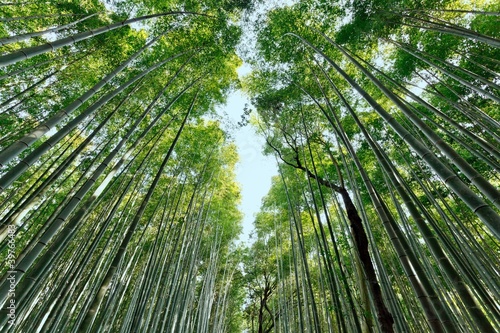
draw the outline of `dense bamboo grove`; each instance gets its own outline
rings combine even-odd
[[[234,179],[236,148],[220,128],[213,111],[216,104],[223,101],[228,90],[237,84],[236,68],[241,60],[233,53],[240,31],[228,17],[233,8],[217,17],[211,16],[215,8],[182,8],[181,4],[172,4],[171,10],[126,2],[110,8],[95,2],[34,2],[21,6],[5,6],[3,16],[20,19],[3,23],[2,32],[13,37],[3,39],[2,141],[1,164],[4,168],[2,176],[2,255],[15,257],[11,264],[2,266],[2,275],[15,278],[15,292],[10,292],[11,280],[4,278],[1,288],[2,305],[2,331],[32,332],[37,331],[91,332],[140,331],[202,332],[210,330],[223,332],[238,330],[239,297],[233,281],[238,272],[234,241],[240,231],[239,191]],[[6,245],[11,238],[15,241],[15,254]],[[8,305],[15,300],[15,321]],[[45,32],[28,36],[26,31]],[[143,24],[131,29],[131,24],[139,22]],[[127,11],[137,16],[126,18]]]
[[[0,209],[1,303],[0,332],[19,332],[495,332],[500,331],[500,165],[499,6],[492,2],[440,1],[310,1],[274,5],[239,0],[214,1],[24,1],[0,3]],[[275,157],[279,170],[255,220],[252,244],[236,243],[241,228],[240,195],[234,172],[238,152],[230,134],[224,131],[214,108],[225,102],[228,93],[241,87],[253,103],[244,110],[241,124],[250,123],[267,142],[263,152]],[[236,73],[242,54],[253,71],[240,81]],[[252,30],[256,43],[240,43],[243,29]]]
[[[399,1],[379,2],[352,2],[352,7],[320,2],[309,2],[271,11],[257,32],[260,57],[254,59],[255,72],[245,81],[258,115],[253,120],[267,140],[267,153],[275,155],[281,169],[256,221],[258,239],[250,250],[269,258],[266,281],[253,288],[255,301],[247,309],[248,315],[258,323],[258,332],[286,331],[345,332],[495,332],[499,330],[498,275],[499,206],[498,149],[498,34],[493,27],[498,25],[498,7],[484,3],[481,8],[470,8],[467,4]]]

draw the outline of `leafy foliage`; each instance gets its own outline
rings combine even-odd
[[[0,4],[0,197],[2,280],[0,292],[4,314],[14,299],[16,315],[0,317],[1,331],[88,332],[393,332],[490,332],[500,330],[498,263],[499,216],[499,59],[498,4],[491,1],[406,0],[302,1],[274,7],[260,0],[194,0],[27,1]],[[279,171],[255,218],[253,244],[236,244],[241,229],[240,190],[234,176],[238,149],[214,118],[216,106],[225,102],[229,93],[240,88],[250,96],[252,105],[245,105],[240,127],[251,123],[266,141],[264,152],[279,159]],[[254,18],[255,50],[244,52],[243,29]],[[254,69],[241,83],[237,76],[243,52]],[[17,283],[15,297],[9,291],[13,274]]]

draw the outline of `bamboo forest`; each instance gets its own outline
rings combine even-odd
[[[423,333],[500,333],[500,3],[491,0],[4,0],[0,1],[0,332],[319,333]],[[262,198],[255,201],[257,213],[247,213],[242,207],[242,185],[237,176],[242,156],[236,133],[251,131],[259,155],[271,160],[275,168]],[[231,95],[238,93],[247,101],[221,113]],[[246,217],[252,230],[247,240],[241,240]],[[255,169],[254,188],[262,176]]]

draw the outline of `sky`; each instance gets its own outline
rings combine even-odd
[[[243,230],[239,240],[248,245],[253,242],[250,237],[254,229],[253,225],[255,214],[259,212],[262,199],[270,190],[272,176],[278,174],[275,157],[270,156],[264,156],[262,152],[264,147],[265,140],[256,134],[255,130],[250,124],[244,127],[239,127],[231,132],[238,149],[239,161],[236,167],[236,179],[241,189],[241,203],[239,208],[244,215],[242,224]],[[235,124],[240,121],[245,104],[251,105],[249,99],[238,89],[230,94],[225,105],[216,108],[220,116]],[[252,25],[244,24],[240,21],[243,31],[242,41],[237,49],[252,53],[256,46],[255,36]],[[281,7],[293,3],[293,0],[272,0],[256,8],[249,18],[249,22],[255,22],[256,18],[273,8]],[[244,64],[237,70],[240,78],[250,73],[251,67],[244,62],[245,56],[240,55]]]
[[[255,129],[250,125],[243,127],[239,127],[231,133],[238,148],[239,161],[236,167],[236,177],[241,189],[241,203],[239,207],[244,215],[243,222],[243,231],[240,237],[240,241],[248,244],[251,243],[250,235],[253,229],[254,215],[259,211],[262,198],[266,195],[270,188],[271,182],[271,177],[277,174],[277,170],[275,160],[272,156],[264,156],[262,152],[265,143],[264,139],[256,134]],[[249,99],[239,90],[231,93],[228,97],[226,105],[220,106],[217,109],[219,115],[223,117],[228,117],[230,122],[236,124],[241,118],[245,104],[250,104]],[[240,77],[250,72],[249,66],[245,64],[237,70]]]
[[[239,207],[244,216],[242,224],[243,230],[240,236],[240,241],[249,245],[253,242],[250,237],[254,228],[253,225],[255,214],[259,212],[262,199],[270,190],[272,176],[277,175],[278,171],[275,158],[271,156],[264,156],[262,152],[266,141],[255,133],[255,129],[250,125],[236,129],[232,134],[238,147],[239,161],[236,168],[236,176],[241,188],[241,203]],[[259,16],[265,15],[271,9],[293,4],[296,0],[269,0],[258,5],[251,14],[246,25],[240,20],[243,35],[237,52],[243,60],[243,64],[238,70],[239,78],[251,72],[251,67],[245,63],[245,57],[238,53],[253,53],[256,48],[256,38],[253,25]],[[217,107],[218,114],[223,117],[228,117],[230,121],[236,123],[241,120],[245,104],[251,105],[248,97],[238,90],[229,95],[225,106]]]

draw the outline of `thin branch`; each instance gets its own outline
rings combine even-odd
[[[292,147],[290,147],[294,150],[295,154],[294,158],[297,163],[298,164],[294,164],[284,159],[281,153],[275,146],[271,144],[267,138],[266,139],[267,143],[276,153],[281,160],[286,164],[294,168],[299,169],[303,171],[310,177],[317,180],[320,184],[329,188],[333,190],[338,193],[341,193],[345,189],[321,177],[317,176],[312,172],[308,168],[304,167],[300,161],[297,150]]]

